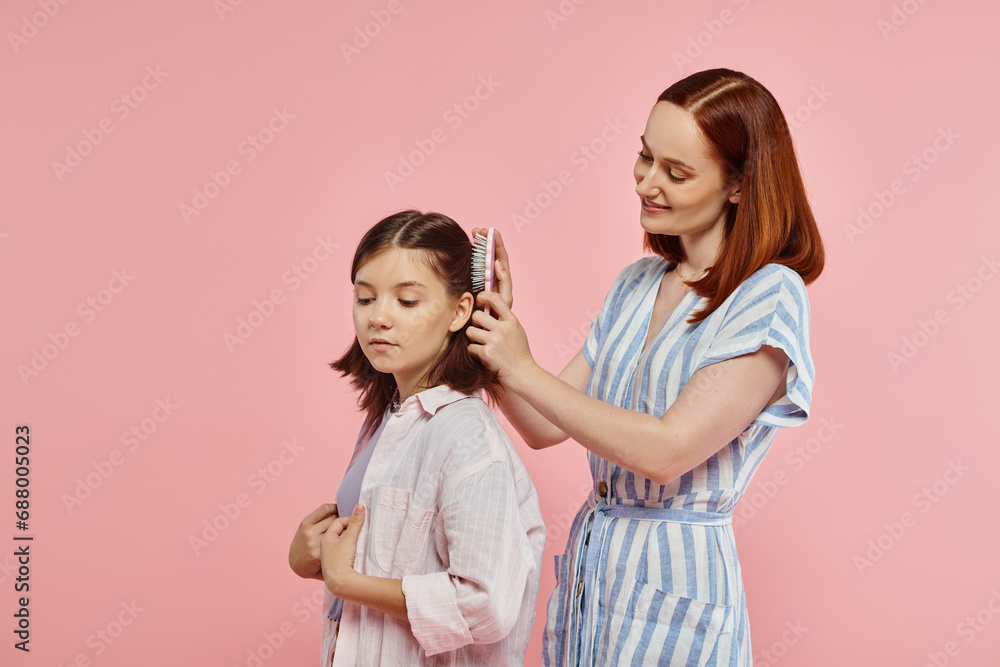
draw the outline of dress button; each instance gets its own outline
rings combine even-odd
[[[608,494],[608,487],[605,481],[600,481],[597,487],[597,492],[600,497],[606,498]]]

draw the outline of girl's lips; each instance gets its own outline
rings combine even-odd
[[[369,341],[371,347],[378,351],[385,351],[390,349],[396,346],[395,344],[379,339],[373,339]]]
[[[665,212],[671,210],[671,207],[658,205],[651,202],[647,199],[643,197],[641,200],[641,206],[644,211],[655,214]]]

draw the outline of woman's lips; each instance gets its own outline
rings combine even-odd
[[[643,197],[641,200],[642,209],[646,212],[654,214],[661,213],[672,210],[671,207],[659,205],[651,202],[647,199]]]

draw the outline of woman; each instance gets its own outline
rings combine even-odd
[[[477,311],[468,334],[471,352],[500,374],[505,390],[501,408],[528,444],[537,450],[570,438],[587,448],[594,489],[574,520],[564,555],[556,559],[557,585],[549,600],[544,655],[546,665],[751,665],[751,648],[746,604],[731,524],[732,513],[780,427],[800,425],[807,419],[813,381],[806,285],[821,273],[824,251],[805,193],[785,120],[774,98],[760,84],[740,72],[718,69],[694,74],[668,88],[658,99],[647,121],[634,171],[646,248],[656,253],[625,268],[614,282],[584,346],[556,378],[534,364],[523,330],[510,310],[512,292],[506,252],[498,242],[497,265],[501,294],[481,294],[476,301],[493,307],[494,318]]]
[[[337,505],[322,505],[303,520],[290,545],[289,563],[299,577],[323,579],[326,586],[322,665],[522,664],[534,616],[544,535],[536,491],[510,441],[478,393],[485,391],[495,399],[499,387],[496,375],[470,356],[464,333],[474,308],[471,268],[473,248],[460,226],[440,214],[405,211],[378,222],[361,240],[353,260],[355,342],[331,367],[351,377],[366,415],[348,470],[337,493]],[[350,517],[337,517],[337,507],[355,509]]]

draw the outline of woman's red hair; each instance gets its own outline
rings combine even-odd
[[[690,284],[697,294],[708,299],[707,304],[688,319],[693,324],[702,321],[722,304],[743,281],[768,263],[782,264],[797,272],[807,285],[819,277],[824,265],[824,248],[805,191],[787,124],[776,100],[761,84],[743,73],[727,69],[714,69],[695,73],[672,85],[659,96],[656,102],[670,102],[690,112],[732,182],[742,179],[738,204],[729,206],[725,223],[724,236],[716,261],[703,278]],[[686,258],[678,236],[647,234],[644,239],[644,247],[672,262],[683,262]]]

